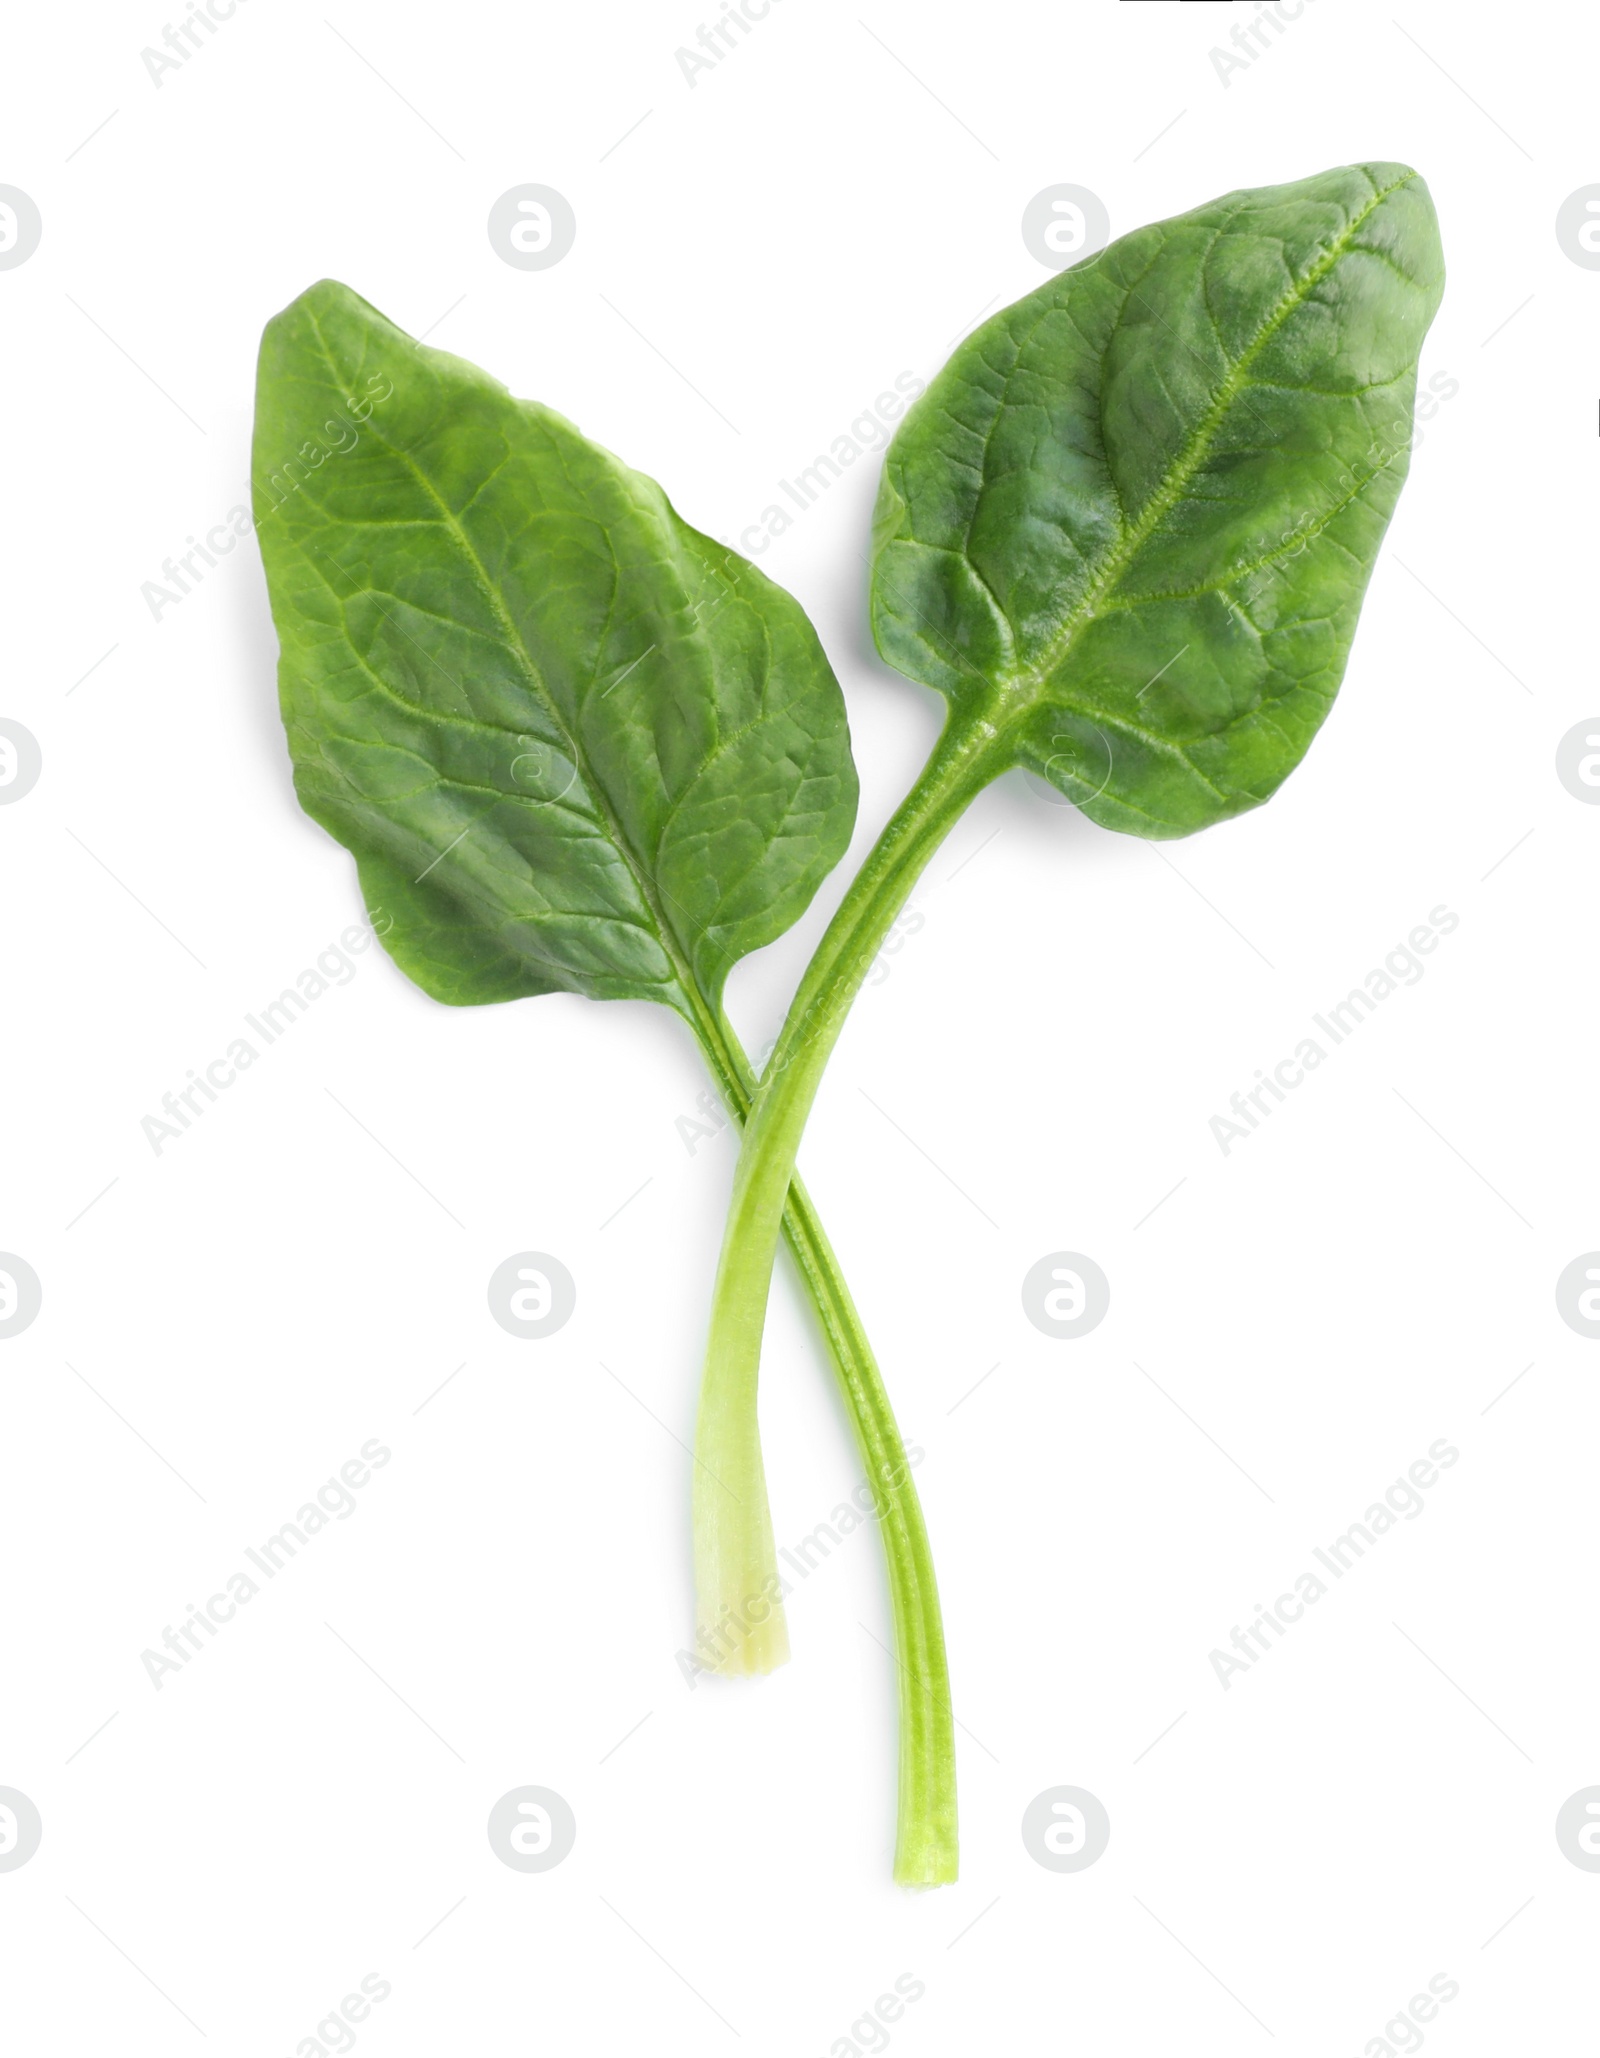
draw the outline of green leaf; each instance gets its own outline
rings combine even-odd
[[[543,406],[517,400],[473,365],[417,345],[343,285],[321,282],[270,323],[262,340],[254,462],[256,518],[281,648],[280,693],[299,794],[306,810],[355,853],[373,924],[404,972],[438,1000],[468,1006],[557,991],[661,1000],[687,1016],[734,1120],[746,1116],[756,1079],[719,1006],[729,966],[794,922],[849,843],[858,792],[840,689],[801,608],[753,567],[682,522],[661,492]],[[938,1596],[917,1494],[870,1345],[816,1214],[797,1180],[782,1198],[783,1226],[831,1353],[864,1460],[880,1498],[901,1692],[902,1763],[897,1875],[917,1885],[955,1877],[954,1736]],[[777,1568],[758,1447],[743,1459],[737,1497],[713,1480],[712,1520],[754,1570],[742,1594],[759,1595]],[[701,1623],[695,1661],[733,1671],[763,1671],[788,1653],[782,1605],[737,1621],[716,1610]]]
[[[252,490],[281,649],[280,696],[302,805],[357,855],[368,903],[384,909],[384,941],[406,972],[437,999],[468,1005],[558,990],[663,1001],[691,1018],[718,1001],[730,965],[790,927],[848,844],[858,794],[843,703],[834,675],[800,606],[746,561],[682,522],[658,486],[592,443],[551,409],[519,399],[471,364],[417,344],[346,287],[324,280],[268,324],[261,347]]]
[[[1100,824],[1154,838],[1186,834],[1264,802],[1300,760],[1338,691],[1374,558],[1407,470],[1418,353],[1443,291],[1443,258],[1426,184],[1405,166],[1374,164],[1232,195],[1126,236],[991,319],[965,341],[907,415],[888,452],[875,522],[872,622],[880,653],[902,672],[947,694],[956,721],[994,723],[1008,757],[1049,779]]]
[[[1407,466],[1417,354],[1443,288],[1437,228],[1424,184],[1404,167],[1376,165],[1233,196],[1125,237],[979,328],[907,414],[887,455],[875,526],[871,613],[878,647],[889,663],[946,694],[949,718],[928,763],[847,889],[802,979],[744,1128],[714,1297],[697,1447],[703,1470],[742,1493],[760,1477],[756,1401],[770,1270],[804,1125],[851,1002],[923,867],[978,792],[1017,764],[1041,772],[1101,824],[1156,838],[1186,834],[1263,802],[1301,758],[1340,684],[1366,582]],[[707,1619],[751,1590],[754,1554],[703,1489],[697,1511],[696,1577]]]

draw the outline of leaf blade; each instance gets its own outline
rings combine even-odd
[[[1423,182],[1404,166],[1349,167],[1286,187],[1236,194],[1127,236],[999,314],[968,338],[908,414],[887,456],[875,527],[872,616],[877,647],[892,665],[947,694],[958,711],[1009,725],[1014,759],[1051,780],[1103,825],[1151,836],[1183,835],[1264,801],[1301,758],[1339,687],[1367,580],[1406,471],[1417,355],[1443,286],[1436,225]]]
[[[396,924],[385,941],[458,1004],[554,990],[663,1001],[687,1013],[717,1000],[730,965],[792,924],[849,842],[857,789],[839,686],[800,607],[754,567],[683,522],[662,492],[538,403],[519,401],[475,366],[418,345],[347,288],[325,280],[276,317],[263,336],[254,475],[257,520],[282,649],[280,691],[299,793],[309,812],[388,881]],[[450,956],[453,928],[471,933]]]

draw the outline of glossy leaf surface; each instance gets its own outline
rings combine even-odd
[[[872,604],[875,639],[887,662],[948,696],[955,718],[994,724],[1006,738],[1005,755],[1048,778],[1102,825],[1158,838],[1186,834],[1265,801],[1300,760],[1339,689],[1367,582],[1408,466],[1418,352],[1443,290],[1443,264],[1433,207],[1422,179],[1403,166],[1376,163],[1231,195],[1124,237],[995,316],[963,343],[907,416],[889,451],[876,515]]]
[[[557,990],[661,1000],[689,1015],[717,1000],[731,963],[786,930],[847,847],[857,785],[838,683],[799,604],[744,560],[683,522],[658,486],[595,445],[549,408],[518,399],[472,364],[417,344],[346,287],[324,280],[268,324],[260,355],[254,474],[256,517],[281,647],[280,696],[302,805],[358,857],[367,899],[394,918],[383,938],[403,968],[435,998],[465,1005]]]

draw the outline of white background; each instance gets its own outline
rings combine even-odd
[[[1,712],[39,737],[44,777],[1,817],[9,984],[3,1245],[39,1271],[44,1312],[0,1350],[0,1779],[38,1804],[44,1844],[0,1883],[4,2041],[19,2053],[298,2052],[366,1973],[393,1986],[356,2035],[376,2054],[867,2049],[862,2013],[906,1972],[927,1988],[888,2034],[904,2052],[1363,2053],[1436,1973],[1461,1988],[1424,2034],[1442,2054],[1584,2048],[1599,1881],[1556,1847],[1557,1806],[1600,1777],[1600,1674],[1593,1659],[1600,1351],[1557,1316],[1556,1275],[1600,1239],[1595,1193],[1593,872],[1600,819],[1556,781],[1556,744],[1600,703],[1584,621],[1596,439],[1592,273],[1557,248],[1557,206],[1591,180],[1596,31],[1568,10],[1511,23],[1450,5],[1316,0],[1225,86],[1207,53],[1253,8],[1102,1],[981,9],[787,0],[692,88],[675,61],[695,8],[241,4],[217,36],[157,87],[140,61],[162,11],[93,3],[11,22],[0,172],[43,212],[38,253],[1,277],[7,600]],[[894,1710],[877,1539],[859,1531],[790,1600],[794,1662],[763,1685],[687,1690],[674,1660],[690,1620],[686,1450],[732,1142],[681,1139],[704,1080],[684,1029],[662,1010],[557,997],[472,1013],[433,1006],[376,952],[159,1157],[139,1126],[360,912],[351,861],[296,810],[274,702],[274,642],[253,541],[154,621],[140,585],[244,499],[255,343],[268,316],[325,273],[575,420],[732,538],[903,370],[926,379],[980,313],[1042,282],[1018,223],[1041,186],[1089,186],[1120,232],[1223,192],[1374,157],[1416,164],[1436,194],[1451,278],[1422,366],[1460,383],[1425,431],[1333,716],[1273,805],[1186,845],[1117,838],[1008,778],[975,805],[913,899],[925,922],[860,1000],[802,1155],[921,1462],[961,1723],[962,1881],[920,1897],[891,1886]],[[936,706],[869,654],[862,559],[877,463],[851,469],[761,560],[810,609],[845,685],[863,788],[858,860],[932,741]],[[762,1414],[779,1542],[813,1530],[860,1475],[788,1274],[770,1322]],[[373,1436],[394,1453],[338,1521],[159,1692],[139,1658]],[[1440,903],[1460,927],[1260,1131],[1223,1157],[1207,1124]],[[1461,1457],[1357,1569],[1226,1692],[1207,1658],[1440,1437]],[[579,1282],[576,1316],[547,1343],[516,1342],[488,1317],[488,1273],[525,1248],[557,1253]],[[1061,1248],[1091,1253],[1112,1280],[1111,1315],[1083,1342],[1049,1341],[1022,1314],[1023,1272]],[[496,1861],[483,1825],[502,1792],[531,1782],[570,1799],[579,1839],[560,1869],[526,1877]],[[550,271],[511,270],[484,233],[493,200],[529,180],[571,199],[576,247]],[[1092,1871],[1049,1873],[1022,1846],[1023,1807],[1058,1783],[1104,1800],[1112,1842]],[[734,976],[732,1011],[752,1046],[771,1036],[844,871],[801,926]]]

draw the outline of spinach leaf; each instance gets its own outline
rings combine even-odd
[[[838,686],[799,607],[751,566],[683,523],[656,486],[469,365],[417,345],[346,289],[325,281],[271,323],[263,341],[255,475],[257,518],[281,642],[283,711],[304,806],[352,850],[401,966],[439,1000],[473,1005],[554,991],[659,1000],[687,1019],[744,1134],[718,1277],[696,1443],[694,1537],[704,1669],[765,1671],[788,1652],[756,1420],[759,1355],[774,1250],[786,1234],[822,1324],[878,1500],[902,1681],[898,1880],[927,1885],[956,1876],[954,1747],[943,1639],[926,1531],[880,1376],[834,1258],[793,1170],[805,1120],[852,999],[923,866],[978,791],[1011,767],[1033,768],[1104,825],[1151,838],[1189,834],[1263,802],[1297,764],[1339,689],[1367,580],[1408,464],[1417,354],[1443,287],[1437,231],[1425,186],[1405,167],[1371,164],[1226,198],[1124,238],[980,327],[908,414],[888,453],[875,526],[871,621],[883,656],[950,704],[931,760],[855,878],[808,969],[759,1088],[721,1008],[728,969],[793,923],[847,844],[857,794]]]
[[[1100,824],[1150,837],[1183,835],[1265,801],[1299,761],[1338,690],[1367,581],[1407,470],[1418,351],[1443,289],[1436,223],[1424,183],[1404,167],[1382,164],[1337,170],[1293,185],[1235,194],[1127,236],[994,317],[965,342],[909,412],[886,458],[875,525],[871,620],[880,653],[900,671],[945,693],[958,718],[1003,722],[1006,758],[1046,776]]]
[[[471,364],[418,345],[345,286],[323,281],[268,325],[261,352],[254,491],[282,657],[279,689],[304,808],[357,854],[366,890],[396,918],[386,940],[404,969],[437,998],[462,1005],[556,990],[663,1001],[692,1020],[719,995],[731,964],[788,929],[848,845],[858,792],[841,693],[803,610],[753,566],[682,522],[658,486],[591,443],[551,409],[517,399]],[[355,440],[318,458],[319,437],[341,421]]]
[[[858,788],[839,685],[800,606],[750,564],[683,522],[658,486],[468,363],[417,344],[344,285],[324,280],[270,322],[261,343],[253,484],[257,524],[281,648],[280,693],[298,793],[306,810],[355,854],[367,903],[389,915],[383,939],[402,969],[435,999],[468,1006],[560,991],[661,1001],[689,1021],[734,1118],[746,1114],[756,1081],[720,1006],[729,967],[791,926],[849,843]],[[902,1676],[904,1824],[922,1840],[905,1862],[943,1877],[954,1860],[955,1808],[948,1680],[931,1554],[903,1446],[861,1323],[814,1211],[797,1182],[783,1203],[784,1227],[822,1326],[882,1514]],[[740,1453],[738,1489],[708,1473],[698,1507],[722,1561],[744,1567],[733,1601],[700,1621],[692,1669],[761,1672],[788,1655],[758,1440]]]
[[[737,1482],[755,1439],[757,1373],[773,1249],[806,1118],[848,1008],[923,866],[978,791],[1009,768],[1032,767],[1103,825],[1148,837],[1182,836],[1262,803],[1299,761],[1338,691],[1371,567],[1407,468],[1418,353],[1442,292],[1443,270],[1432,203],[1415,172],[1383,164],[1340,169],[1290,185],[1239,193],[1123,238],[979,327],[910,410],[888,451],[876,519],[870,614],[883,657],[948,699],[947,723],[927,766],[851,884],[801,983],[745,1129],[715,1290],[697,1445],[704,1469]],[[728,1596],[746,1569],[723,1556],[705,1492],[698,1564],[703,1615]]]

